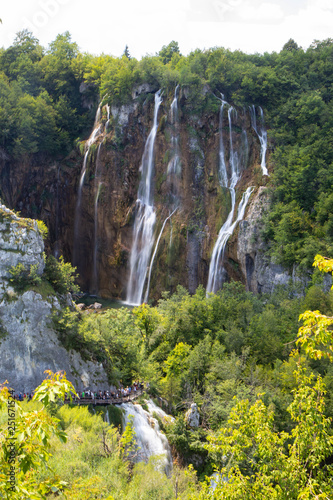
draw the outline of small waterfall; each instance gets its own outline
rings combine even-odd
[[[142,175],[138,191],[137,208],[134,225],[133,236],[133,240],[130,257],[130,273],[127,292],[126,303],[132,305],[139,305],[142,303],[143,291],[146,279],[148,263],[150,258],[154,241],[154,237],[153,233],[155,224],[156,216],[153,204],[153,191],[152,187],[154,168],[154,145],[157,132],[158,122],[157,120],[159,108],[162,101],[160,90],[155,95],[154,118],[152,128],[146,142],[140,168]]]
[[[239,222],[243,219],[248,201],[253,190],[253,187],[249,186],[243,194],[238,207],[236,220],[232,222],[234,211],[233,209],[229,214],[227,220],[220,230],[217,241],[214,247],[210,266],[210,270],[214,266],[215,270],[214,274],[210,272],[207,287],[207,294],[211,292],[215,292],[219,289],[223,275],[223,261],[225,248],[228,240],[232,234],[238,222]],[[235,206],[235,190],[233,188],[231,192],[233,208]]]
[[[60,179],[60,166],[58,166],[57,173],[56,195],[56,208],[55,229],[55,241],[54,252],[54,256],[57,260],[60,256],[59,231],[60,205],[59,195]]]
[[[255,131],[259,139],[261,147],[261,162],[262,174],[269,176],[266,164],[267,139],[267,132],[264,125],[264,116],[263,111],[261,107],[259,107],[260,117],[260,123],[258,129],[257,123],[255,106],[253,105],[249,107],[251,119],[252,127]]]
[[[170,110],[172,131],[171,140],[171,144],[172,156],[168,164],[167,171],[168,175],[175,175],[179,176],[181,172],[181,167],[179,149],[179,129],[178,106],[178,95],[179,85],[177,85],[175,91],[173,100],[171,104]]]
[[[101,112],[101,106],[99,105],[96,113],[93,131],[92,132],[85,145],[85,151],[83,163],[80,178],[75,211],[74,228],[73,258],[72,260],[74,265],[78,264],[77,263],[77,253],[79,241],[79,235],[81,219],[82,192],[86,173],[88,160],[90,149],[92,145],[103,131],[103,127],[100,122]]]
[[[149,412],[145,411],[139,404],[124,403],[120,406],[124,411],[124,425],[128,423],[130,414],[134,417],[133,422],[136,435],[136,439],[138,450],[136,462],[143,461],[147,462],[150,457],[154,455],[164,456],[164,468],[167,475],[172,471],[172,460],[171,453],[168,441],[165,435],[160,430],[158,422],[152,415],[153,411],[160,415],[167,416],[164,412],[155,405],[152,401],[148,401]]]
[[[148,302],[149,291],[150,285],[151,273],[155,257],[158,247],[160,239],[167,221],[171,218],[178,208],[178,207],[173,210],[173,211],[164,221],[161,230],[157,239],[154,251],[150,263],[148,276],[147,285],[144,302]]]
[[[108,409],[108,408],[107,406],[105,410],[104,421],[110,425],[110,419]]]
[[[225,150],[224,146],[222,130],[223,122],[223,114],[224,106],[228,103],[223,99],[223,95],[222,95],[220,111],[219,116],[219,172],[218,170],[219,176],[219,182],[222,187],[228,187],[228,174],[225,159]]]
[[[230,106],[228,110],[229,138],[229,148],[230,152],[229,159],[229,173],[228,171],[225,159],[225,150],[223,138],[223,113],[224,107],[227,103],[223,99],[222,94],[219,122],[219,179],[221,187],[229,189],[231,200],[231,209],[225,222],[219,232],[218,237],[214,246],[210,263],[207,287],[207,294],[211,292],[216,292],[222,285],[223,272],[224,272],[223,264],[224,254],[227,242],[234,230],[237,224],[244,216],[246,206],[253,188],[248,188],[244,194],[239,204],[236,221],[233,221],[236,201],[236,193],[235,188],[241,176],[241,159],[246,164],[247,149],[244,154],[234,149],[232,126],[232,121],[233,117],[238,118],[234,108]],[[242,147],[247,147],[247,138],[242,131]]]
[[[233,222],[236,198],[235,187],[240,177],[238,155],[234,150],[232,131],[232,116],[234,112],[234,108],[230,106],[228,110],[229,138],[229,147],[230,149],[229,164],[230,175],[229,176],[225,159],[225,151],[223,139],[223,112],[226,101],[224,101],[222,96],[221,102],[219,124],[219,178],[222,187],[228,188],[231,196],[231,209],[227,218],[219,232],[217,240],[214,246],[210,263],[207,287],[207,293],[216,292],[221,284],[222,262],[227,241],[232,234]]]
[[[98,183],[97,191],[95,196],[94,211],[94,237],[93,260],[93,265],[92,288],[92,292],[97,295],[98,291],[98,280],[97,263],[98,241],[98,202],[101,189],[102,185],[102,181]]]

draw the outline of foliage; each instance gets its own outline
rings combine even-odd
[[[37,220],[38,229],[40,233],[41,234],[44,241],[47,239],[48,235],[48,229],[46,225],[43,221],[39,220]]]
[[[46,259],[46,263],[44,273],[45,277],[51,284],[56,292],[63,294],[70,292],[73,293],[79,292],[79,286],[75,284],[75,280],[77,277],[76,270],[69,262],[65,263],[63,256],[60,256],[59,260],[55,259],[56,258],[51,255]]]
[[[1,469],[0,478],[0,493],[3,498],[13,499],[26,498],[46,498],[46,495],[52,492],[58,492],[64,488],[65,483],[55,476],[45,481],[38,481],[34,472],[46,465],[51,456],[50,452],[52,436],[55,436],[63,442],[66,442],[66,435],[59,426],[59,421],[48,414],[47,409],[51,401],[64,398],[66,392],[76,394],[73,386],[65,377],[65,373],[53,373],[48,371],[48,377],[36,390],[34,401],[42,402],[42,408],[38,410],[27,412],[16,402],[12,399],[11,394],[5,385],[1,386],[0,397],[0,409],[8,408],[8,417],[11,423],[2,434],[0,456]],[[11,470],[15,470],[13,486],[7,481]],[[14,402],[8,407],[9,401]]]
[[[333,317],[324,315],[318,311],[306,311],[300,315],[300,320],[302,320],[303,324],[299,330],[297,343],[303,346],[308,356],[312,358],[321,359],[322,357],[326,357],[332,361],[333,359],[333,353],[332,331]],[[317,254],[313,265],[322,271],[327,272],[333,272],[333,259],[327,259]]]
[[[9,281],[17,292],[21,292],[25,291],[28,287],[33,286],[39,285],[42,280],[38,272],[38,268],[39,268],[38,264],[32,264],[29,269],[22,263],[18,263],[17,265],[10,268],[9,271],[11,278],[9,278]]]

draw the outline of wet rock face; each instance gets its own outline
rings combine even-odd
[[[74,232],[76,204],[84,157],[76,149],[65,159],[56,163],[47,158],[37,157],[23,165],[15,165],[13,161],[0,158],[0,187],[2,198],[25,215],[41,218],[48,227],[50,236],[45,249],[57,256],[61,255],[76,266],[80,277],[79,283],[82,290],[108,298],[125,299],[129,276],[129,261],[133,238],[133,229],[143,153],[148,134],[151,129],[154,111],[154,93],[157,89],[146,83],[134,88],[131,103],[120,106],[102,107],[100,117],[103,133],[99,134],[91,149],[83,184],[79,231],[74,245]],[[190,96],[186,88],[179,91],[177,124],[173,123],[171,109],[173,95],[164,95],[158,114],[158,128],[154,148],[154,209],[156,213],[155,243],[163,222],[171,213],[177,199],[180,207],[164,227],[152,269],[149,299],[158,300],[165,289],[174,292],[179,284],[194,292],[198,285],[207,286],[209,264],[217,236],[230,211],[230,197],[225,188],[221,188],[219,173],[219,102],[215,110],[194,114],[190,109]],[[264,246],[257,247],[252,241],[255,236],[257,218],[261,215],[256,208],[252,218],[241,223],[239,233],[240,243],[231,238],[227,245],[225,255],[227,279],[233,278],[247,283],[247,289],[257,292],[266,290],[274,276],[280,276],[280,283],[288,279],[282,269],[266,263]],[[244,143],[243,136],[247,135],[246,145],[242,151],[243,174],[239,183],[237,203],[247,187],[261,182],[260,165],[260,144],[252,128],[249,114],[245,113],[238,126],[233,128],[233,144],[236,149]],[[179,175],[169,176],[168,167],[174,152],[176,135],[179,159]],[[228,117],[225,112],[223,127],[225,136],[229,137]],[[226,141],[225,154],[228,161],[231,154]],[[234,269],[227,265],[230,259],[235,263]],[[73,263],[74,246],[77,257]]]

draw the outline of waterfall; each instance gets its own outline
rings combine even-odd
[[[94,294],[98,294],[98,281],[97,262],[98,240],[98,202],[102,184],[100,180],[101,175],[100,168],[100,153],[102,145],[102,141],[98,146],[96,162],[94,181],[94,191],[95,195],[94,208],[94,233],[93,256],[92,284],[91,290]]]
[[[148,302],[149,291],[150,285],[151,273],[155,256],[157,252],[158,245],[165,226],[167,221],[171,218],[178,208],[178,207],[173,210],[173,211],[164,221],[161,230],[157,239],[154,251],[150,263],[148,276],[147,285],[144,302]]]
[[[72,258],[73,264],[77,264],[77,251],[79,234],[81,219],[82,192],[86,173],[88,160],[90,149],[92,145],[103,131],[103,127],[100,122],[101,110],[101,106],[99,105],[96,113],[93,131],[88,139],[85,144],[85,151],[83,163],[81,171],[76,205],[75,211],[74,226],[73,260]]]
[[[219,122],[219,179],[221,187],[229,189],[231,200],[231,209],[225,222],[219,232],[218,237],[214,246],[210,263],[207,287],[207,294],[211,292],[216,292],[221,286],[223,270],[223,261],[226,245],[237,224],[244,216],[246,206],[253,188],[248,188],[244,194],[238,208],[237,217],[233,223],[236,200],[236,193],[235,188],[241,176],[241,160],[242,156],[234,147],[232,129],[232,120],[233,114],[237,119],[237,115],[233,107],[229,106],[228,113],[229,135],[229,174],[225,159],[225,150],[223,138],[223,114],[224,106],[227,104],[222,95]],[[244,135],[242,132],[242,138],[244,143]],[[247,141],[246,137],[245,146]]]
[[[172,469],[172,460],[170,448],[166,437],[160,430],[158,422],[152,415],[151,409],[161,417],[165,413],[155,405],[152,401],[148,401],[149,412],[145,411],[139,404],[125,403],[121,404],[121,407],[124,411],[124,424],[126,425],[129,421],[129,416],[133,415],[133,424],[136,436],[136,443],[138,447],[136,461],[143,461],[147,462],[151,456],[158,455],[163,457],[165,473],[169,474]]]
[[[60,206],[59,195],[60,175],[60,166],[58,166],[57,173],[56,195],[56,209],[55,230],[55,241],[54,252],[54,256],[57,260],[60,256],[59,233],[59,218]]]
[[[181,169],[179,149],[179,130],[178,107],[178,93],[179,85],[177,85],[175,89],[174,98],[171,104],[170,110],[172,131],[171,138],[171,142],[172,156],[168,164],[167,171],[168,175],[174,174],[178,176],[180,175]]]
[[[154,241],[154,236],[153,234],[156,216],[153,204],[153,191],[152,187],[154,168],[154,145],[157,132],[158,124],[157,120],[159,108],[162,101],[160,90],[155,95],[154,118],[153,125],[146,142],[140,168],[142,175],[138,191],[137,208],[134,225],[133,236],[133,240],[130,257],[130,273],[127,292],[126,303],[132,305],[139,305],[142,303],[143,291],[147,273],[147,269]]]
[[[259,107],[260,117],[260,124],[258,129],[257,123],[255,107],[253,104],[251,107],[249,107],[251,119],[252,127],[255,131],[259,139],[261,147],[261,162],[262,174],[269,176],[266,164],[267,139],[267,132],[264,125],[264,116],[263,111],[261,107]]]
[[[94,211],[94,237],[93,260],[93,265],[92,288],[92,292],[98,294],[98,281],[97,262],[98,240],[98,202],[102,184],[102,182],[98,183],[97,191],[95,196]]]

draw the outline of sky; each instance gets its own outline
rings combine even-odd
[[[0,46],[7,48],[12,44],[18,31],[25,29],[30,30],[45,48],[59,33],[70,32],[73,41],[77,43],[81,51],[97,55],[103,53],[121,57],[127,44],[132,57],[140,58],[148,54],[154,54],[173,40],[178,42],[182,54],[186,55],[197,48],[204,49],[217,46],[249,53],[279,52],[287,41],[292,38],[304,49],[308,48],[314,40],[322,40],[333,37],[333,0],[124,0],[88,0],[13,0],[2,3],[0,10]]]

